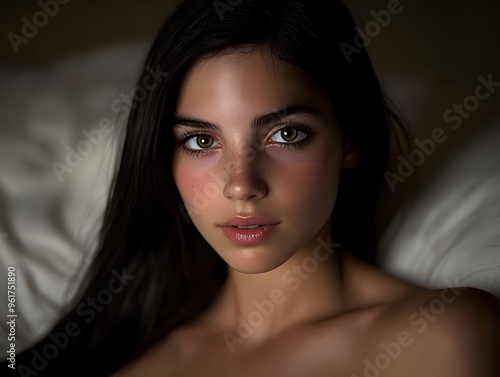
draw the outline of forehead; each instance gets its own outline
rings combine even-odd
[[[252,52],[234,52],[201,60],[194,65],[185,77],[180,91],[177,112],[203,116],[235,114],[243,115],[247,113],[253,116],[256,111],[266,111],[292,103],[302,103],[319,107],[328,103],[324,95],[312,81],[306,72],[300,68],[289,63],[277,59],[258,49]]]

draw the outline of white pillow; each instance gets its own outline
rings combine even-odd
[[[429,180],[426,187],[410,202],[401,209],[391,221],[380,242],[380,264],[382,268],[398,276],[426,286],[439,288],[454,285],[478,287],[500,297],[500,117],[480,129],[474,138],[458,151],[438,170],[438,174]]]
[[[46,333],[53,325],[58,311],[72,295],[72,278],[83,257],[87,258],[93,250],[116,158],[117,134],[124,121],[120,95],[130,96],[149,43],[136,43],[109,46],[99,50],[61,60],[43,69],[25,69],[16,67],[0,66],[0,181],[0,276],[6,277],[8,266],[14,266],[16,277],[16,321],[15,334],[16,353],[20,352]],[[95,132],[91,151],[69,172],[59,171],[59,179],[54,168],[54,162],[66,165],[69,148],[76,151],[80,142],[89,140],[82,130],[99,132],[104,136],[100,142]],[[6,321],[0,321],[0,350],[8,349],[7,333],[9,329]],[[3,284],[0,293],[0,314],[5,320],[7,313],[7,289]],[[112,133],[106,134],[99,127],[103,119],[110,119],[113,123]]]

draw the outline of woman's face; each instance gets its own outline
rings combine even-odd
[[[201,61],[192,68],[183,82],[177,107],[174,134],[178,142],[173,161],[174,180],[194,225],[206,240],[231,268],[244,273],[255,273],[269,271],[281,265],[299,250],[307,246],[327,224],[336,200],[339,177],[342,168],[353,166],[356,158],[335,122],[332,108],[326,96],[313,85],[302,70],[288,63],[274,60],[258,50],[250,54],[234,53]]]

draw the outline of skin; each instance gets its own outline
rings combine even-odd
[[[333,109],[326,96],[310,82],[306,73],[288,63],[275,61],[260,50],[250,53],[232,53],[202,61],[195,65],[186,77],[181,90],[177,110],[177,116],[217,124],[217,130],[196,128],[192,123],[178,122],[173,131],[180,144],[174,153],[174,179],[195,226],[228,265],[228,280],[207,312],[196,321],[178,329],[140,358],[120,371],[115,376],[253,376],[257,375],[310,376],[496,376],[496,355],[500,333],[500,304],[492,295],[477,289],[463,288],[428,290],[391,276],[356,259],[347,252],[344,258],[330,248],[334,243],[329,233],[331,212],[335,203],[341,170],[353,167],[359,159],[359,152],[340,131],[335,121]],[[224,236],[218,225],[237,214],[260,214],[280,222],[271,236],[256,245],[237,245]],[[317,114],[293,114],[281,111],[280,118],[255,130],[250,124],[255,117],[273,112],[291,103],[315,107]],[[307,124],[310,140],[297,149],[288,144],[306,137],[290,129],[283,135],[280,130],[283,126],[292,127],[297,124]],[[195,132],[202,136],[185,139],[185,132]],[[202,154],[185,153],[189,150],[205,149]]]

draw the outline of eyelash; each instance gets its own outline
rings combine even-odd
[[[186,147],[185,145],[188,140],[194,137],[203,136],[210,136],[205,133],[197,131],[187,131],[178,139],[177,143],[178,147],[181,147],[183,152],[185,153],[189,156],[199,156],[208,152],[209,150],[210,149],[202,150],[194,150]]]
[[[297,149],[301,148],[310,142],[313,131],[311,127],[305,124],[299,123],[288,123],[290,124],[285,124],[274,132],[273,132],[272,136],[283,130],[288,129],[294,129],[298,131],[303,132],[306,136],[301,140],[297,142],[283,143],[275,142],[274,144],[280,147],[285,148],[292,148]],[[213,137],[206,133],[198,131],[186,131],[177,141],[178,146],[182,148],[183,152],[190,156],[200,156],[206,153],[210,152],[210,148],[197,150],[190,149],[185,146],[188,140],[194,137],[205,136]]]

